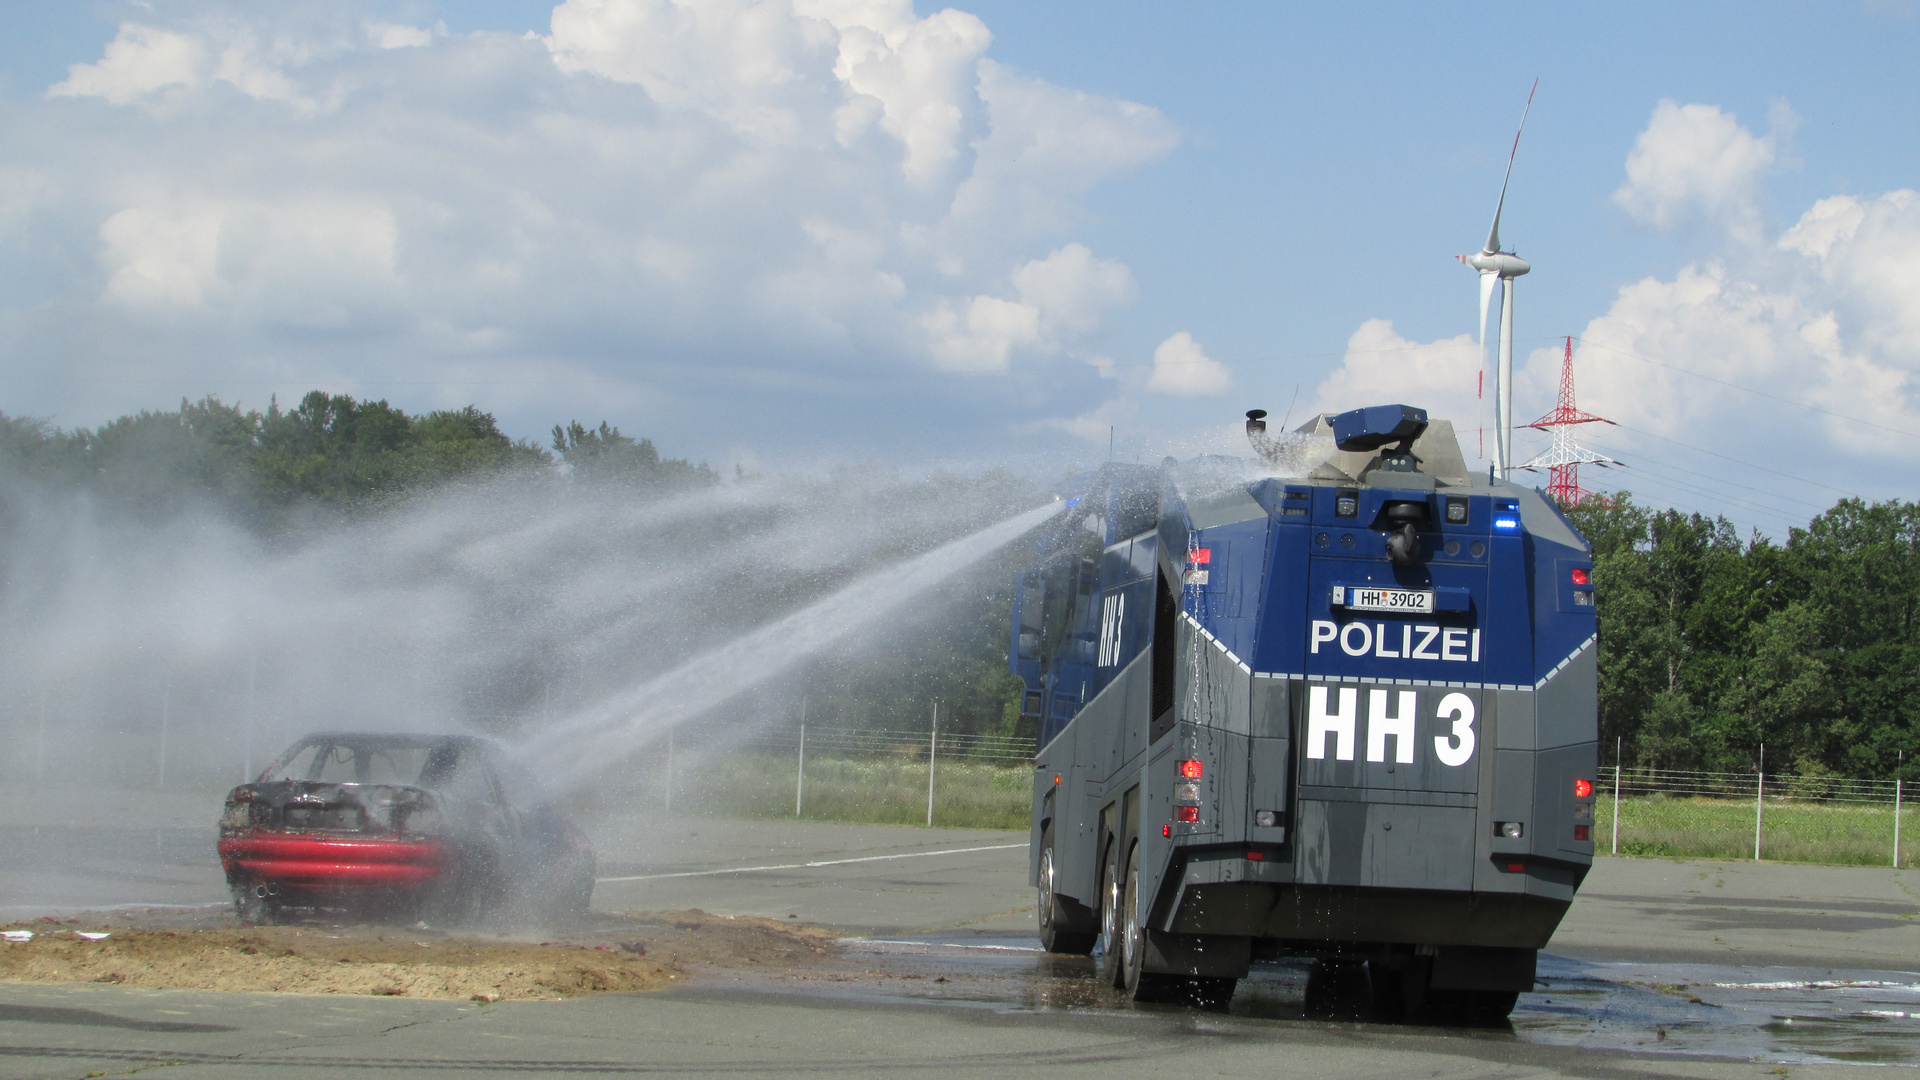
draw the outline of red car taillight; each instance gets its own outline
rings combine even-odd
[[[242,787],[235,789],[228,795],[220,823],[221,830],[239,830],[252,826],[255,793],[247,788]]]

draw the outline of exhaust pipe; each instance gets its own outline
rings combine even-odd
[[[278,885],[274,883],[269,883],[256,886],[253,891],[255,896],[259,898],[264,899],[275,897],[279,894],[280,890]]]

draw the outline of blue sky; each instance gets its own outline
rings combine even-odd
[[[1079,461],[1104,453],[1110,425],[1123,457],[1232,448],[1232,421],[1248,406],[1284,413],[1408,399],[1473,429],[1475,276],[1452,258],[1480,246],[1528,84],[1541,80],[1509,195],[1502,239],[1534,264],[1516,303],[1523,420],[1550,407],[1561,336],[1576,335],[1583,403],[1624,426],[1581,433],[1632,468],[1585,479],[1776,534],[1844,495],[1911,498],[1920,470],[1891,451],[1920,429],[1909,381],[1920,367],[1920,225],[1911,66],[1920,30],[1910,3],[1636,5],[1593,10],[980,1],[949,12],[877,0],[671,3],[653,0],[449,4],[8,3],[0,66],[0,410],[79,425],[209,392],[253,404],[313,387],[384,397],[415,411],[476,401],[525,437],[572,417],[654,435],[668,450],[723,463]]]

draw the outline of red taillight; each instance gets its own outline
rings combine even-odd
[[[1203,774],[1203,766],[1201,760],[1187,759],[1179,762],[1178,767],[1179,776],[1184,779],[1200,779]]]
[[[1210,564],[1211,554],[1210,548],[1195,548],[1189,552],[1189,563],[1193,565],[1205,565]]]
[[[1061,782],[1061,774],[1055,774],[1053,778],[1053,785],[1058,786]]]
[[[1194,806],[1179,806],[1174,809],[1175,821],[1185,823],[1197,823],[1199,819],[1199,808]]]
[[[1258,851],[1249,851],[1246,855],[1247,860],[1257,862],[1264,861],[1265,856],[1264,852]]]
[[[1505,865],[1505,871],[1509,873],[1522,873],[1525,869],[1524,863],[1516,862],[1512,862]]]
[[[1588,585],[1590,581],[1590,574],[1589,570],[1582,568],[1575,568],[1571,570],[1571,582],[1575,585]]]
[[[1574,839],[1577,841],[1590,841],[1590,825],[1574,825]]]
[[[1573,787],[1575,798],[1586,798],[1592,796],[1593,792],[1593,785],[1591,781],[1587,779],[1575,779]]]
[[[1162,834],[1163,838],[1171,838],[1171,824],[1162,826]]]

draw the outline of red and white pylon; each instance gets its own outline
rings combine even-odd
[[[1583,463],[1607,467],[1620,463],[1610,458],[1579,446],[1573,441],[1572,429],[1577,425],[1595,422],[1613,424],[1611,420],[1581,411],[1576,407],[1570,336],[1566,342],[1557,406],[1549,413],[1528,427],[1551,432],[1553,440],[1549,449],[1518,467],[1529,470],[1550,469],[1548,494],[1563,506],[1572,506],[1601,497],[1579,485],[1578,468]]]

